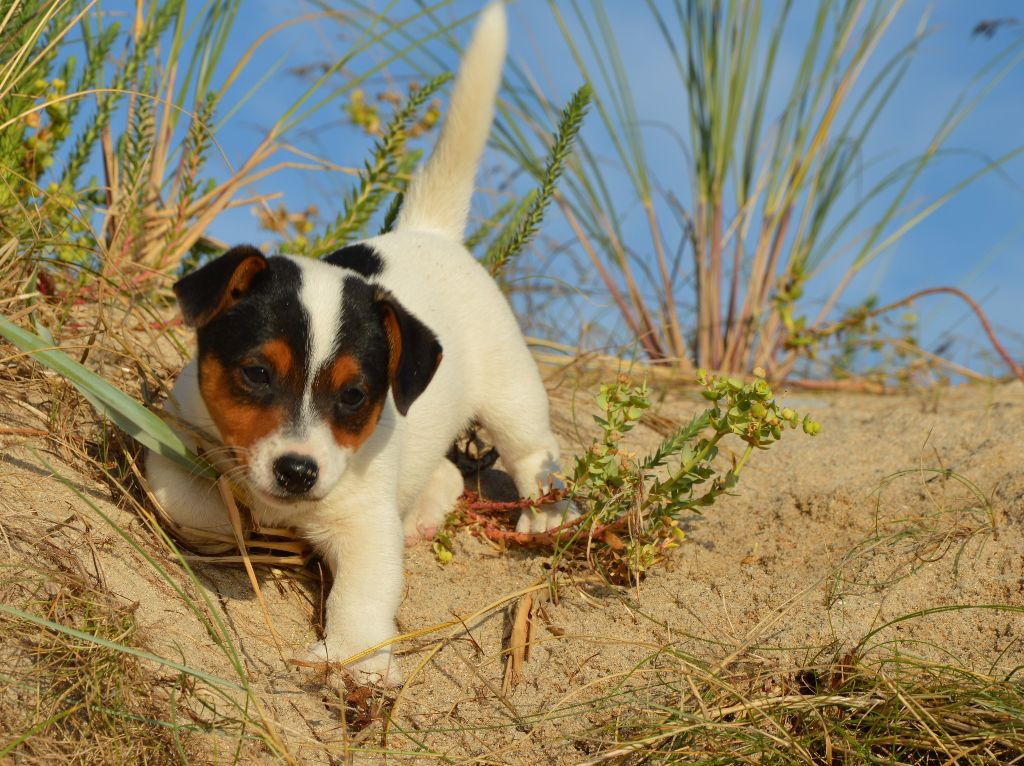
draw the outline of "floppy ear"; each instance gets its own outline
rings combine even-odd
[[[255,277],[267,267],[266,257],[256,248],[244,245],[235,247],[216,259],[178,281],[173,287],[186,325],[191,327],[200,328],[235,303],[247,292]]]
[[[442,359],[442,348],[435,334],[419,320],[411,314],[386,291],[377,290],[376,300],[380,309],[390,348],[389,374],[393,397],[399,414],[406,415],[413,402],[421,395],[432,379]]]

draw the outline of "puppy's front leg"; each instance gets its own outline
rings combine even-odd
[[[331,568],[334,580],[325,608],[325,639],[312,647],[311,652],[318,661],[341,662],[394,636],[396,614],[401,599],[403,575],[402,560],[404,545],[401,522],[397,508],[393,503],[383,508],[377,503],[351,503],[356,510],[326,534],[316,534],[317,547]],[[392,648],[390,644],[352,662],[346,667],[360,682],[379,682],[395,685],[401,682],[401,675],[392,658]]]

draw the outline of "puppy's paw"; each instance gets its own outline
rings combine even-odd
[[[439,527],[435,525],[424,526],[420,524],[406,524],[404,527],[404,538],[406,547],[411,547],[423,540],[432,540],[437,534]]]
[[[516,526],[516,532],[534,534],[544,532],[576,519],[581,515],[572,503],[566,499],[558,502],[544,505],[536,509],[526,508],[522,510]]]
[[[446,459],[440,462],[430,479],[419,495],[413,506],[403,520],[403,526],[406,546],[410,546],[422,540],[432,540],[444,525],[448,514],[452,511],[458,498],[463,490],[463,477],[454,464]]]
[[[351,663],[344,665],[344,670],[358,683],[362,685],[376,684],[393,687],[401,685],[403,678],[394,660],[390,647],[386,647]],[[342,642],[323,640],[312,645],[309,650],[309,661],[314,662],[340,663],[361,651]]]

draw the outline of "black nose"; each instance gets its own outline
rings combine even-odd
[[[318,467],[315,461],[307,457],[294,454],[286,454],[275,461],[273,465],[275,477],[280,487],[290,494],[302,494],[309,491],[317,481],[318,473]]]

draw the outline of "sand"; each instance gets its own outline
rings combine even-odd
[[[405,633],[450,623],[398,644],[401,669],[412,679],[393,704],[390,722],[369,719],[381,692],[355,694],[348,720],[342,714],[343,678],[287,663],[313,641],[322,591],[313,577],[260,569],[261,589],[283,652],[279,653],[243,568],[196,564],[196,573],[239,648],[261,704],[299,763],[342,763],[345,748],[361,750],[355,762],[375,763],[382,748],[407,754],[389,762],[424,761],[526,764],[580,762],[601,749],[616,716],[649,702],[671,703],[659,683],[690,661],[772,685],[800,664],[837,658],[856,648],[864,655],[903,652],[988,672],[1024,663],[1024,614],[1000,608],[940,610],[955,605],[1024,605],[1024,445],[1024,386],[1014,384],[899,396],[786,394],[786,404],[812,413],[824,428],[815,439],[793,431],[768,452],[753,455],[735,495],[683,521],[688,541],[637,586],[611,586],[583,566],[559,572],[557,596],[535,614],[531,655],[515,685],[506,694],[503,638],[520,595],[552,577],[547,556],[512,548],[502,550],[462,527],[452,530],[454,560],[443,566],[425,542],[409,550],[399,628]],[[143,551],[163,562],[174,581],[198,595],[137,511],[42,438],[7,432],[40,423],[26,408],[6,407],[0,435],[0,550],[14,569],[37,561],[41,545],[57,547],[118,601],[133,606],[145,649],[228,679],[234,672],[203,626],[145,560]],[[590,437],[593,386],[554,372],[549,377],[555,427],[568,457]],[[659,390],[652,418],[631,433],[631,445],[641,450],[657,444],[666,421],[683,423],[701,406],[692,389]],[[247,762],[275,761],[257,742],[244,749]],[[212,760],[229,745],[208,734],[202,747]],[[149,663],[155,681],[175,677],[169,669]],[[140,550],[118,535],[96,510],[124,529]],[[890,624],[894,619],[928,610],[936,612]]]

